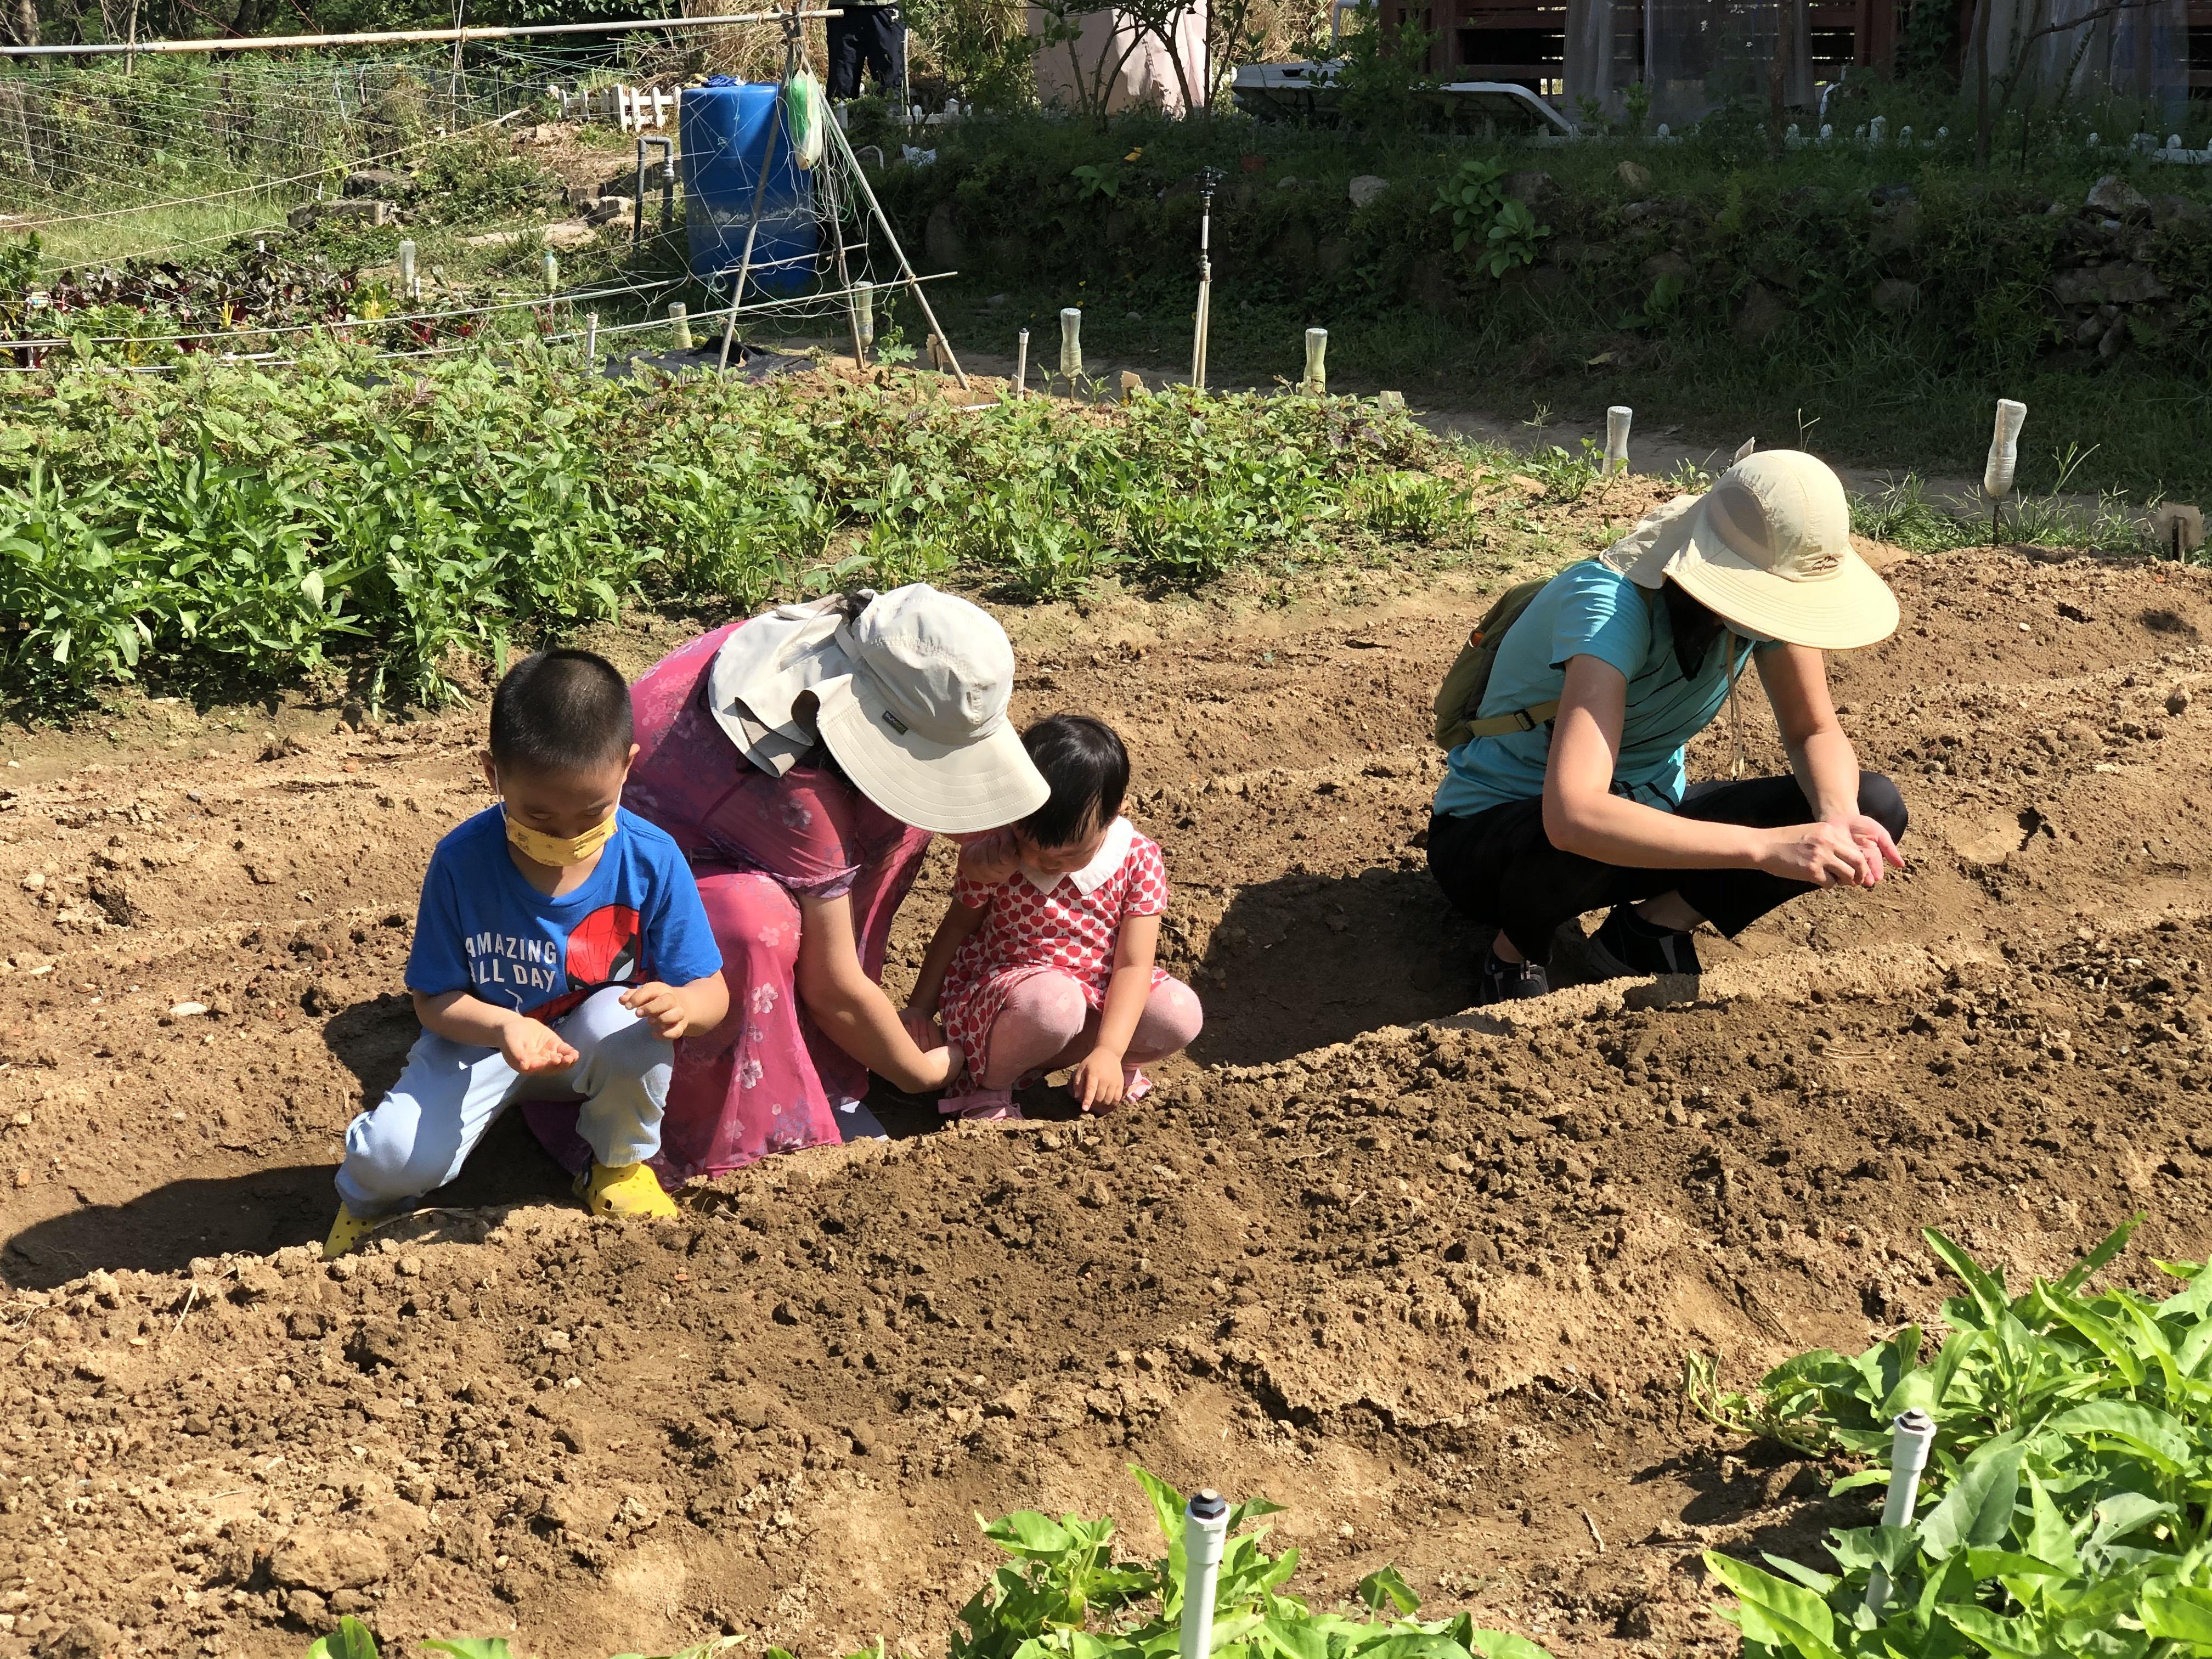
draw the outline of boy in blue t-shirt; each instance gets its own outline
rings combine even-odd
[[[405,980],[423,1030],[392,1090],[349,1126],[336,1184],[343,1203],[323,1252],[335,1258],[430,1190],[452,1180],[500,1112],[518,1099],[584,1096],[576,1128],[594,1155],[575,1189],[596,1213],[667,1217],[678,1212],[645,1161],[658,1153],[676,1040],[716,1027],[728,1011],[720,956],[685,858],[668,835],[617,805],[635,749],[628,686],[611,664],[587,652],[556,648],[524,659],[503,678],[493,698],[484,775],[502,801],[471,818],[439,842],[426,875]]]

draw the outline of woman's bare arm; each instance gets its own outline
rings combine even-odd
[[[984,909],[970,908],[954,898],[949,906],[925,953],[909,1001],[909,1009],[925,1016],[934,1016],[939,1011],[945,979],[958,947],[975,932],[984,918]]]
[[[1543,801],[1545,832],[1554,847],[1619,867],[1668,869],[1755,868],[1820,886],[1863,881],[1869,854],[1850,834],[1823,823],[1770,830],[1686,818],[1612,793],[1626,708],[1627,678],[1620,671],[1595,656],[1577,655],[1569,660],[1548,757]]]
[[[911,1093],[944,1088],[958,1066],[957,1055],[947,1047],[925,1051],[912,1038],[887,995],[860,966],[848,896],[823,899],[799,896],[802,929],[796,974],[798,994],[817,1024],[842,1049],[896,1086]]]
[[[1904,859],[1885,826],[1860,811],[1858,794],[1861,770],[1855,750],[1835,714],[1820,652],[1787,645],[1756,653],[1760,676],[1801,788],[1822,822],[1845,830],[1869,856],[1860,880],[1869,886],[1880,880],[1887,868],[1902,868]]]

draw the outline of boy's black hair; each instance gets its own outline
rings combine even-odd
[[[1051,789],[1047,803],[1016,826],[1039,848],[1058,848],[1077,842],[1087,830],[1110,823],[1121,807],[1129,777],[1129,761],[1124,744],[1110,727],[1097,719],[1073,714],[1059,714],[1035,723],[1023,735],[1024,746]]]
[[[629,689],[620,672],[604,659],[586,650],[555,648],[536,653],[514,664],[495,689],[491,706],[489,744],[494,763],[541,771],[571,772],[626,760],[633,740],[634,723]]]

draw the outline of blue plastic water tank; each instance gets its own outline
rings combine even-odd
[[[730,281],[742,259],[756,192],[759,189],[772,122],[779,122],[752,257],[749,292],[782,296],[803,291],[814,277],[819,233],[815,214],[812,173],[797,166],[788,124],[781,117],[775,83],[745,83],[720,75],[679,94],[680,173],[684,185],[690,263],[694,276],[703,281]]]

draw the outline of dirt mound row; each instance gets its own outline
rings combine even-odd
[[[1148,1109],[1103,1121],[926,1134],[932,1114],[885,1107],[902,1140],[772,1162],[701,1194],[682,1224],[622,1230],[574,1213],[549,1161],[504,1127],[444,1200],[356,1262],[316,1262],[338,1131],[389,1080],[414,1030],[398,986],[421,866],[438,833],[483,802],[469,720],[368,729],[297,713],[238,731],[172,708],[155,742],[85,766],[66,744],[21,751],[0,807],[0,1382],[12,1456],[0,1494],[0,1652],[290,1654],[337,1612],[358,1609],[390,1638],[518,1630],[523,1650],[564,1658],[737,1629],[819,1653],[885,1633],[914,1654],[933,1648],[988,1565],[972,1516],[1027,1505],[1115,1511],[1144,1536],[1122,1462],[1279,1499],[1324,1600],[1389,1559],[1425,1595],[1575,1654],[1729,1648],[1694,1564],[1714,1539],[1774,1547],[1833,1522],[1797,1470],[1747,1467],[1684,1419],[1675,1384],[1685,1348],[1717,1352],[1736,1379],[1797,1346],[1860,1344],[1941,1297],[1915,1230],[1934,1223],[2017,1273],[2051,1268],[2124,1212],[2152,1212],[2146,1258],[2207,1253],[2203,860],[2206,586],[2198,574],[1973,553],[1893,565],[1908,628],[1837,668],[1838,701],[1868,763],[1900,778],[1916,814],[1905,876],[1870,894],[1821,896],[1707,951],[1705,983],[1575,987],[1504,1018],[1464,1016],[1470,933],[1440,910],[1419,846],[1438,760],[1424,741],[1429,689],[1486,599],[1472,574],[1371,605],[1250,614],[1124,604],[1014,617],[1027,715],[1073,706],[1115,720],[1136,751],[1139,817],[1165,847],[1176,890],[1167,950],[1209,999],[1208,1032]],[[1697,770],[1779,763],[1771,722],[1750,707],[1699,743]],[[941,855],[894,936],[894,988],[934,923]]]
[[[820,1648],[871,1629],[937,1630],[973,1586],[972,1509],[1096,1501],[1121,1456],[1304,1503],[1292,1522],[1328,1589],[1395,1558],[1426,1589],[1516,1559],[1472,1599],[1574,1650],[1609,1632],[1705,1631],[1683,1513],[1741,1524],[1765,1505],[1692,1456],[1672,1382],[1685,1347],[1752,1357],[1867,1334],[1928,1307],[1935,1281],[1912,1231],[1934,1220],[2017,1275],[2047,1270],[2130,1207],[2201,1218],[2212,1149],[2204,983],[2212,926],[2192,920],[2124,939],[2090,938],[2039,964],[1970,964],[1913,1005],[1860,996],[1623,1011],[1516,1035],[1390,1031],[1281,1063],[1190,1078],[1142,1115],[873,1146],[732,1178],[678,1226],[623,1229],[556,1210],[418,1216],[362,1258],[324,1267],[307,1249],[195,1262],[186,1276],[100,1273],[6,1309],[16,1489],[6,1498],[19,1644],[104,1620],[145,1650],[278,1651],[337,1611],[361,1611],[390,1638],[519,1626],[555,1652],[726,1626]],[[2201,1249],[2199,1224],[2154,1219],[2148,1254]],[[1632,1555],[1599,1557],[1577,1518],[1587,1509]]]

